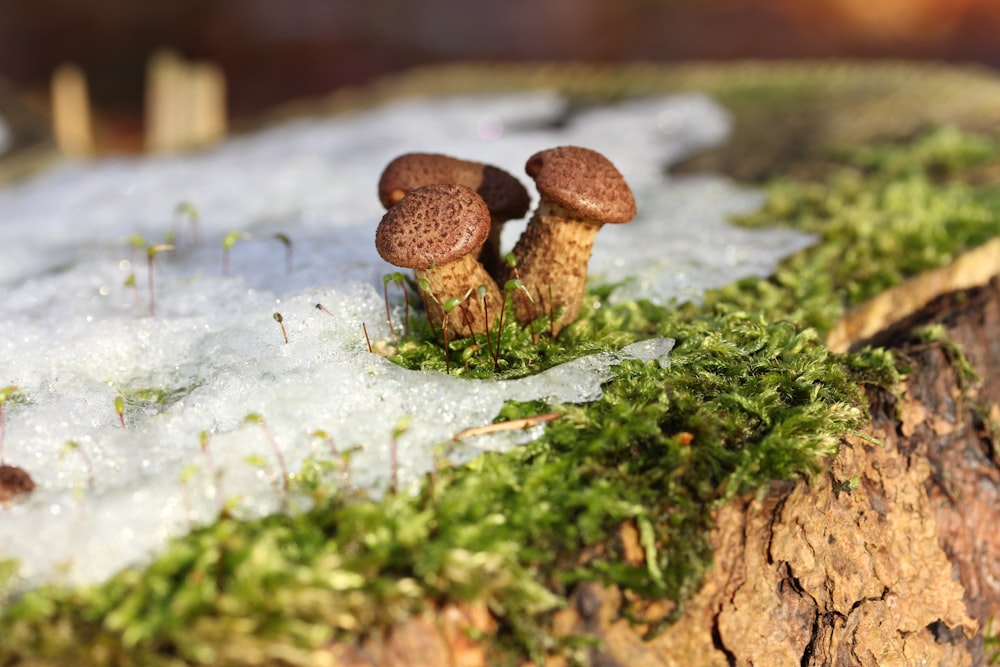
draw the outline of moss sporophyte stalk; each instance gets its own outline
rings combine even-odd
[[[593,351],[616,350],[636,340],[666,336],[676,341],[667,361],[621,360],[598,399],[588,403],[509,402],[496,417],[498,422],[558,413],[534,442],[509,452],[484,454],[461,466],[442,465],[413,493],[389,493],[377,500],[350,488],[349,458],[330,441],[331,457],[311,457],[302,469],[286,476],[289,512],[241,521],[238,508],[221,513],[218,521],[174,541],[145,568],[127,570],[98,586],[66,590],[54,585],[18,592],[0,582],[0,665],[29,659],[59,665],[265,664],[277,645],[288,662],[302,662],[330,641],[377,631],[433,604],[473,600],[486,604],[499,624],[496,649],[516,659],[569,648],[547,632],[546,615],[564,605],[575,582],[594,579],[632,592],[626,599],[667,599],[677,602],[668,615],[649,620],[653,626],[675,619],[713,561],[708,535],[712,509],[741,494],[814,474],[866,417],[860,383],[892,381],[900,372],[884,349],[836,356],[823,343],[823,334],[845,308],[917,272],[946,263],[964,249],[1000,234],[1000,200],[991,186],[969,184],[965,177],[976,161],[997,159],[993,140],[939,129],[904,145],[847,152],[843,169],[822,183],[774,183],[768,203],[744,224],[796,226],[817,233],[817,244],[785,260],[772,278],[744,280],[707,294],[702,302],[662,308],[647,302],[610,303],[608,286],[590,287],[577,320],[553,339],[505,318],[498,358],[493,360],[484,334],[448,342],[456,373],[470,378],[527,375]],[[392,360],[411,368],[445,371],[443,343],[424,317],[416,313]],[[633,524],[643,538],[644,562],[628,561],[614,536],[623,524]],[[640,609],[627,607],[625,614],[641,618]]]

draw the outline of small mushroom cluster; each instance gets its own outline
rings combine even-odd
[[[514,300],[518,321],[524,325],[545,314],[553,318],[550,330],[555,335],[579,316],[585,291],[587,267],[597,232],[603,224],[629,222],[636,213],[634,196],[623,177],[609,160],[594,150],[573,146],[563,146],[537,152],[526,162],[526,171],[536,184],[541,200],[513,250],[514,265],[501,261],[499,238],[504,221],[523,217],[529,209],[529,194],[515,177],[497,167],[438,154],[408,153],[393,160],[384,170],[379,183],[379,198],[387,210],[376,232],[376,248],[383,259],[397,266],[414,269],[430,323],[451,339],[488,331],[504,305],[503,287],[512,279],[519,279],[531,298]]]

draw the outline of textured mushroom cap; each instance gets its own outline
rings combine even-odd
[[[530,203],[530,196],[521,182],[512,175],[497,167],[477,162],[463,160],[444,155],[427,153],[408,153],[395,158],[384,169],[379,182],[379,198],[384,207],[389,208],[408,192],[416,188],[428,185],[449,183],[462,185],[475,191],[483,198],[492,214],[506,219],[521,218],[527,213]]]
[[[436,184],[418,188],[410,192],[387,211],[377,228],[375,243],[381,257],[396,266],[417,269],[425,269],[455,261],[464,256],[477,252],[488,236],[491,222],[489,209],[483,199],[468,187],[454,184]]]
[[[624,223],[632,219],[636,212],[634,196],[621,174],[608,159],[596,151],[574,146],[564,146],[541,151],[530,157],[526,164],[526,171],[535,181],[541,196],[586,219],[604,223]]]
[[[10,465],[0,465],[0,503],[5,503],[20,495],[29,493],[36,488],[35,483],[27,472],[18,467]]]

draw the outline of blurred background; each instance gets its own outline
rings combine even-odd
[[[819,58],[897,58],[973,63],[1000,68],[1000,2],[993,0],[136,0],[0,0],[0,84],[38,110],[49,110],[54,95],[62,95],[72,107],[82,94],[90,105],[83,119],[92,136],[78,152],[138,151],[149,147],[150,62],[155,53],[169,47],[181,60],[209,66],[208,77],[225,81],[214,103],[225,124],[256,117],[295,100],[320,96],[414,66],[455,61],[576,61],[606,63],[633,61],[674,62],[703,60]],[[67,63],[61,74],[62,93],[53,88],[54,78]]]

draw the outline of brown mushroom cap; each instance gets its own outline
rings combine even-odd
[[[36,487],[35,483],[26,471],[16,466],[0,464],[0,504],[6,503],[18,497],[32,492]]]
[[[435,184],[414,189],[391,207],[383,217],[376,232],[376,247],[381,257],[395,266],[417,269],[425,269],[455,261],[466,255],[476,253],[489,235],[491,222],[489,209],[481,197],[466,186],[451,184]]]
[[[521,182],[509,173],[497,167],[477,162],[463,160],[440,154],[424,153],[408,153],[395,158],[384,169],[379,182],[379,198],[384,207],[389,208],[413,189],[427,185],[451,183],[465,186],[477,192],[484,200],[493,215],[505,219],[521,218],[527,213],[530,203],[529,194]]]
[[[559,205],[582,218],[603,223],[626,223],[635,216],[636,208],[634,196],[621,174],[608,159],[596,151],[576,146],[562,146],[538,152],[529,158],[525,166],[527,174],[534,179],[541,196]]]

